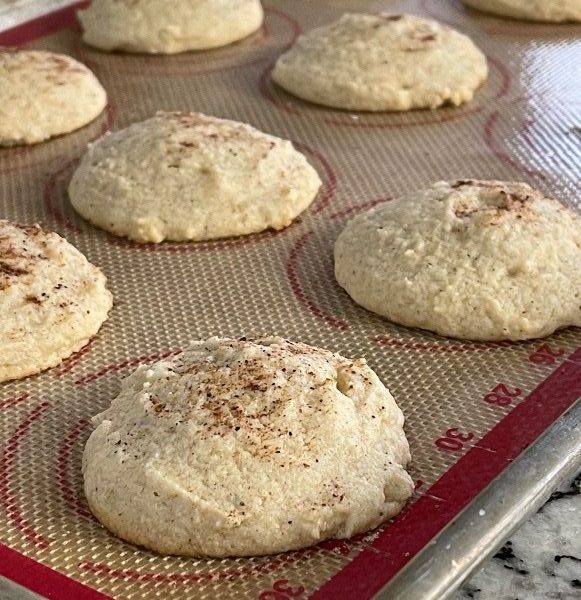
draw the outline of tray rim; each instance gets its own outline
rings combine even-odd
[[[467,506],[465,510],[444,529],[423,552],[415,556],[397,576],[374,597],[378,600],[401,600],[412,598],[427,600],[448,600],[458,589],[507,538],[540,509],[560,484],[581,470],[581,396],[573,406],[533,444],[528,448]],[[539,464],[549,468],[547,472],[539,478]],[[486,511],[487,520],[480,517],[480,510]],[[463,531],[470,528],[470,537],[464,536]],[[505,501],[511,495],[512,505]],[[515,490],[519,492],[515,503],[514,498]],[[429,583],[426,574],[431,571]],[[443,550],[449,545],[451,551]],[[490,520],[497,524],[491,527]]]

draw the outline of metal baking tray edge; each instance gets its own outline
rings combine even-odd
[[[453,521],[385,587],[374,597],[380,600],[445,600],[451,597],[458,588],[496,549],[504,540],[543,505],[550,495],[564,479],[571,477],[581,469],[581,397],[555,424],[508,467]]]

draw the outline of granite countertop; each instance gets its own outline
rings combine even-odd
[[[494,556],[486,561],[484,565],[457,593],[455,600],[581,600],[581,473],[574,481],[560,487],[537,513],[509,538]]]

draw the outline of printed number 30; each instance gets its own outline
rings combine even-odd
[[[259,600],[287,600],[291,598],[298,598],[302,596],[306,590],[301,586],[294,588],[290,586],[288,580],[283,579],[275,582],[272,590],[263,591],[259,596]]]
[[[448,452],[458,452],[464,448],[464,444],[474,438],[474,433],[471,432],[465,433],[460,432],[458,428],[451,428],[446,431],[445,435],[437,439],[435,443],[440,450]]]

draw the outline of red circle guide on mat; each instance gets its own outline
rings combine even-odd
[[[409,506],[310,596],[318,600],[370,599],[381,589],[415,556],[448,525],[508,466],[558,420],[581,396],[581,348],[559,355],[550,351],[549,342],[540,340],[538,344],[539,350],[528,358],[538,368],[551,368],[552,372],[525,397],[517,388],[499,384],[484,399],[507,409],[496,425],[478,438],[451,425],[438,441],[442,451],[467,448],[456,462],[427,489],[422,486]],[[10,488],[11,474],[21,442],[29,431],[50,411],[51,401],[25,393],[16,393],[0,402],[0,414],[19,414],[12,424],[12,434],[5,447],[0,465],[0,505],[27,542],[42,551],[49,562],[51,540],[37,532],[19,508]],[[272,575],[272,590],[265,590],[256,598],[305,598],[302,581],[285,581],[275,575],[279,566],[293,562],[281,556],[249,567],[188,573],[144,573],[86,561],[76,566],[105,579],[195,585],[197,581],[211,581],[229,578],[236,580],[267,573]],[[78,600],[104,598],[108,596],[52,568],[0,543],[0,574],[45,597],[57,600]],[[0,34],[0,45],[18,45],[75,24],[75,10],[89,3],[80,2],[4,32]],[[69,479],[71,457],[74,445],[88,426],[87,421],[79,421],[61,444],[56,475],[65,500],[80,518],[89,517],[81,498],[77,498]],[[51,374],[59,382],[66,373],[73,372],[76,384],[84,389],[109,373],[144,362],[136,358],[77,376],[77,368],[93,349],[88,347]],[[296,273],[292,271],[289,278],[309,311],[318,310],[300,288]],[[328,167],[329,204],[342,176]],[[350,552],[348,542],[325,542],[322,547],[340,549],[339,554],[346,555]],[[307,548],[302,555],[307,560],[312,551]],[[508,397],[518,397],[512,405]],[[301,237],[296,245],[300,251]]]

